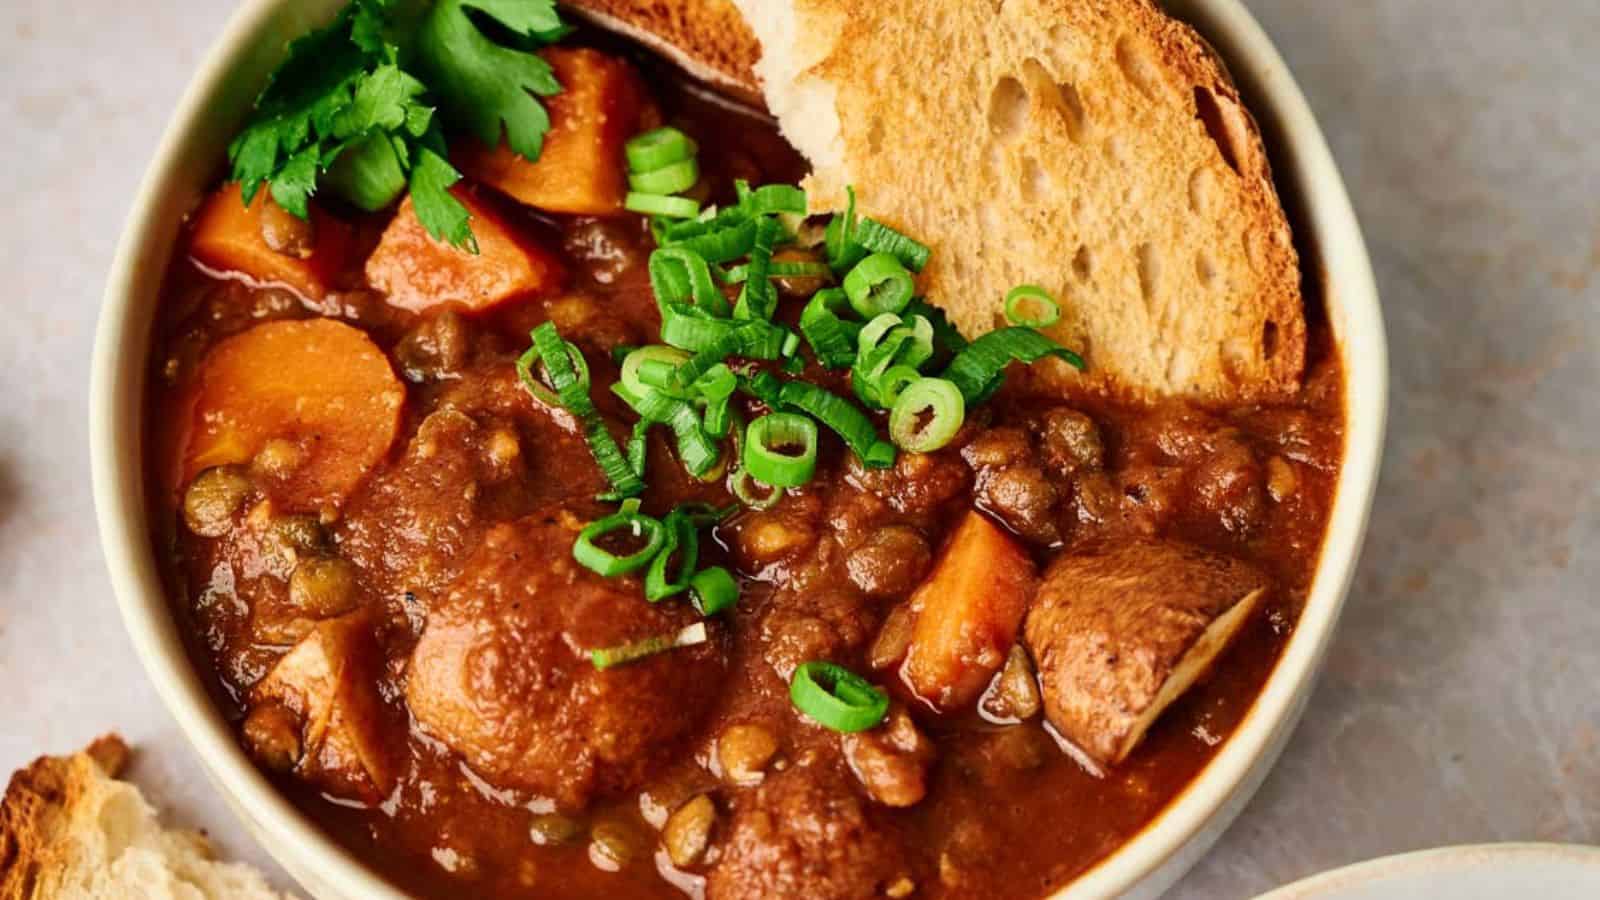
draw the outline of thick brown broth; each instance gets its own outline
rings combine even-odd
[[[1033,527],[1029,548],[1040,564],[1078,548],[1155,534],[1247,560],[1272,576],[1273,592],[1213,673],[1168,710],[1126,762],[1097,777],[1060,749],[1038,720],[1000,727],[974,714],[940,717],[916,706],[890,671],[873,678],[899,692],[936,748],[925,800],[905,809],[870,808],[868,819],[887,847],[880,888],[903,876],[915,883],[915,896],[1037,897],[1065,884],[1142,829],[1205,765],[1250,708],[1299,618],[1319,552],[1339,462],[1343,409],[1341,376],[1326,328],[1314,315],[1308,381],[1298,398],[1279,406],[1203,411],[1179,405],[1151,407],[1043,394],[1021,373],[947,448],[892,476],[862,472],[827,438],[817,479],[766,513],[745,512],[716,528],[702,562],[727,564],[743,576],[739,608],[715,629],[714,651],[726,658],[706,701],[643,714],[693,721],[638,785],[562,812],[580,831],[569,843],[542,847],[529,837],[537,817],[558,811],[551,797],[496,786],[411,715],[406,703],[409,660],[424,625],[496,525],[566,511],[585,521],[609,509],[593,499],[603,482],[581,440],[523,395],[510,366],[530,327],[551,318],[586,352],[602,410],[622,422],[622,409],[603,387],[617,377],[608,350],[653,341],[659,324],[644,267],[651,239],[638,216],[608,220],[538,215],[503,203],[505,213],[531,238],[560,252],[575,276],[566,293],[452,324],[465,360],[443,378],[430,375],[417,338],[437,320],[392,308],[366,286],[358,263],[339,277],[342,291],[320,305],[201,271],[180,253],[169,272],[155,340],[147,442],[158,547],[196,664],[213,676],[219,704],[241,723],[255,687],[304,628],[284,613],[284,561],[244,525],[220,537],[202,537],[183,527],[177,460],[184,444],[196,365],[219,340],[263,321],[333,315],[368,332],[402,375],[413,371],[395,447],[338,511],[324,515],[325,550],[353,563],[383,651],[378,687],[404,741],[396,788],[374,802],[357,802],[288,771],[272,775],[298,808],[396,885],[419,896],[664,897],[704,893],[706,875],[725,862],[731,816],[764,800],[718,776],[717,739],[732,725],[758,723],[775,734],[786,769],[767,778],[812,778],[861,800],[837,737],[796,714],[778,669],[794,652],[813,651],[864,673],[874,633],[910,587],[867,600],[849,570],[854,549],[890,527],[907,529],[935,553],[963,511],[979,505],[1018,530],[981,490],[963,450],[993,434],[1032,435],[1042,410],[1067,405],[1092,417],[1106,448],[1099,470],[1053,481],[1054,513]],[[720,199],[731,196],[731,178],[793,182],[804,167],[765,119],[708,100],[657,70],[647,79],[668,120],[693,134]],[[665,814],[700,792],[712,796],[719,815],[704,863],[683,871],[673,868],[658,840]],[[732,501],[725,488],[686,477],[655,428],[645,511],[659,513],[685,500]],[[1217,449],[1178,459],[1170,450],[1189,440],[1230,451],[1255,492],[1243,507],[1197,501],[1195,483],[1220,479]],[[512,435],[523,453],[508,474],[485,476],[477,466],[498,436]],[[757,544],[762,529],[810,537],[803,549],[771,559]],[[621,835],[632,855],[620,864],[597,852],[590,838],[598,826]],[[1289,467],[1298,483],[1281,500],[1266,499],[1268,474]],[[348,216],[369,248],[386,221]],[[847,395],[847,382],[812,365],[806,376]]]

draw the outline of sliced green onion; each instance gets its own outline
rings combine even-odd
[[[781,406],[779,396],[783,382],[769,371],[758,371],[750,375],[740,378],[739,385],[741,390],[760,401],[770,409],[776,410]]]
[[[890,227],[869,218],[863,218],[853,236],[853,240],[872,253],[886,253],[892,255],[907,268],[914,272],[920,272],[925,266],[930,255],[930,248]]]
[[[767,185],[751,190],[746,182],[738,179],[735,183],[739,207],[751,215],[791,214],[804,216],[807,211],[807,200],[805,192],[794,185],[782,184]]]
[[[815,277],[824,278],[831,277],[833,271],[825,263],[801,260],[773,260],[768,267],[768,278],[791,277]],[[749,276],[749,267],[742,264],[730,267],[718,275],[719,280],[729,284],[746,282]]]
[[[763,416],[752,421],[747,428],[742,455],[742,467],[760,482],[778,487],[793,487],[809,483],[815,472],[819,429],[814,421],[800,414],[779,412]]]
[[[717,338],[701,347],[691,358],[679,366],[675,377],[680,385],[692,385],[714,366],[733,356],[766,359],[778,358],[785,337],[782,329],[768,322],[756,320],[740,322],[723,321],[724,330]]]
[[[783,373],[793,376],[798,376],[803,374],[805,370],[805,360],[801,357],[797,355],[791,356],[783,360],[779,367]]]
[[[787,332],[780,348],[780,355],[786,358],[793,357],[800,347],[800,336],[792,332]]]
[[[933,306],[920,298],[915,298],[903,313],[907,316],[916,315],[927,319],[933,328],[936,353],[953,355],[966,347],[968,342],[950,322],[942,309]]]
[[[692,602],[698,612],[704,616],[711,616],[733,607],[737,602],[739,595],[738,585],[732,574],[726,568],[719,566],[711,566],[697,573],[690,579],[689,586]]]
[[[627,448],[626,458],[630,467],[640,478],[644,476],[646,465],[648,446],[648,432],[652,423],[642,419],[634,424],[631,436]]]
[[[517,371],[525,386],[538,397],[537,382],[532,373],[533,358],[530,354],[536,353],[560,405],[580,422],[591,453],[617,496],[629,497],[640,493],[644,487],[642,478],[630,465],[589,396],[590,378],[586,361],[576,347],[563,339],[554,323],[546,321],[529,333],[534,347],[518,360]]]
[[[816,722],[832,730],[848,733],[865,731],[880,724],[888,712],[889,698],[886,693],[847,668],[830,662],[815,660],[798,666],[791,681],[790,697],[794,706]]]
[[[861,325],[841,319],[839,315],[849,308],[848,299],[841,288],[827,288],[816,292],[803,310],[799,322],[799,329],[824,367],[835,369],[847,367],[855,360],[857,340]]]
[[[677,348],[660,345],[649,345],[632,350],[621,362],[619,380],[630,392],[637,394],[652,386],[641,381],[640,370],[647,363],[658,363],[675,367],[690,359],[690,354]]]
[[[709,265],[703,257],[688,247],[677,246],[654,250],[649,257],[648,268],[652,290],[662,308],[678,304],[690,305],[714,317],[727,316],[729,311],[727,300],[713,282]]]
[[[675,507],[662,521],[665,537],[662,547],[650,562],[644,583],[644,593],[648,602],[655,602],[670,597],[689,589],[698,561],[698,534],[696,525],[688,514]],[[679,561],[673,566],[672,559],[675,555]],[[675,576],[668,576],[669,568],[675,572]]]
[[[643,659],[673,649],[707,643],[710,634],[703,620],[686,627],[673,634],[653,637],[613,647],[593,650],[590,654],[592,665],[601,670]]]
[[[768,509],[775,505],[784,495],[784,489],[760,483],[746,470],[741,468],[735,471],[730,477],[728,486],[730,491],[741,504],[758,511]]]
[[[964,421],[965,403],[956,385],[942,378],[921,378],[905,387],[898,396],[890,415],[890,436],[896,445],[911,452],[926,453],[943,447],[958,433]]]
[[[625,157],[630,170],[638,172],[650,171],[695,157],[698,149],[695,142],[680,130],[669,126],[663,126],[637,135],[627,141],[624,146]]]
[[[908,305],[915,291],[915,286],[911,275],[896,257],[887,253],[877,253],[865,258],[847,273],[843,280],[843,287],[852,306],[863,318],[869,319],[883,313],[899,313]]]
[[[857,225],[856,212],[856,197],[852,186],[846,186],[848,200],[846,210],[843,214],[836,214],[830,221],[824,232],[825,244],[829,265],[836,272],[842,272],[853,266],[868,254],[867,250],[855,241],[855,232]]]
[[[737,378],[725,363],[718,363],[706,371],[693,385],[693,390],[705,401],[704,427],[707,433],[714,438],[720,439],[727,436],[731,420],[731,398],[737,387]]]
[[[660,521],[627,508],[593,522],[580,531],[572,549],[573,558],[580,564],[604,577],[613,577],[635,571],[649,564],[665,543],[665,528]],[[645,543],[639,550],[625,556],[618,556],[595,544],[598,539],[627,528],[635,538],[644,537]]]
[[[863,328],[858,337],[858,355],[852,369],[852,387],[858,397],[870,406],[887,409],[893,404],[894,397],[885,393],[883,383],[886,373],[893,367],[908,368],[914,371],[934,353],[934,328],[924,317],[916,316],[905,322],[893,313],[885,313],[876,317]]]
[[[756,220],[745,218],[736,218],[717,226],[725,214],[720,214],[709,223],[694,222],[695,231],[680,238],[673,238],[671,230],[668,231],[669,246],[685,248],[694,252],[709,263],[722,264],[749,254],[755,242],[758,227]]]
[[[678,193],[689,189],[698,181],[700,173],[696,159],[690,158],[647,171],[636,171],[628,175],[629,185],[632,191],[647,194],[665,195]]]
[[[838,435],[868,468],[886,468],[893,465],[895,454],[894,446],[878,439],[876,429],[866,414],[849,402],[815,385],[799,381],[790,381],[783,384],[778,395],[779,404],[793,407],[809,414]]]
[[[612,494],[617,497],[632,497],[642,492],[645,486],[642,479],[643,463],[635,467],[619,447],[604,420],[597,411],[592,410],[582,420],[585,439],[598,466],[612,486]]]
[[[968,405],[976,405],[994,394],[1003,382],[1005,366],[1014,361],[1032,363],[1047,356],[1057,356],[1080,370],[1085,367],[1081,357],[1031,328],[1023,327],[1009,327],[988,332],[970,343],[953,358],[941,376],[955,384]]]
[[[1012,288],[1005,296],[1004,311],[1007,318],[1013,325],[1037,328],[1044,328],[1056,323],[1061,318],[1061,308],[1052,296],[1041,287],[1033,284],[1023,284]],[[1028,311],[1030,305],[1038,310],[1030,315]]]
[[[917,369],[908,365],[895,365],[886,370],[877,380],[876,389],[882,404],[887,408],[893,408],[906,387],[923,378]]]
[[[700,208],[698,201],[686,198],[659,194],[630,191],[625,195],[624,208],[637,213],[683,219],[692,218],[699,212]]]
[[[703,475],[714,467],[720,456],[720,451],[702,427],[702,421],[692,404],[682,399],[669,396],[654,390],[647,390],[636,394],[619,382],[612,385],[612,391],[644,419],[668,425],[675,433],[678,455],[686,470],[697,477]]]
[[[776,220],[763,217],[759,222],[747,265],[747,277],[733,312],[734,318],[745,319],[770,320],[775,310],[777,301],[777,291],[768,278],[774,244],[782,227]]]

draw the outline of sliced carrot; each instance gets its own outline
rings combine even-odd
[[[470,226],[479,251],[475,254],[431,237],[418,219],[410,196],[405,199],[365,265],[368,282],[385,293],[389,304],[414,311],[450,304],[472,311],[485,310],[512,298],[555,294],[563,286],[566,274],[557,256],[521,234],[486,201],[469,188],[458,186],[451,193],[466,206],[471,216]]]
[[[584,214],[608,214],[620,211],[626,190],[623,143],[639,131],[643,92],[635,72],[626,62],[587,48],[551,48],[540,53],[551,65],[563,89],[560,94],[544,99],[552,122],[538,160],[531,163],[503,143],[492,149],[473,139],[462,140],[453,148],[452,159],[465,174],[531,206],[553,212]]]
[[[901,676],[906,685],[923,701],[941,710],[951,710],[971,704],[1006,660],[1035,584],[1035,566],[1020,544],[979,512],[969,512],[945,547],[933,571],[910,599],[915,622]]]
[[[331,319],[267,322],[217,344],[203,361],[197,377],[192,423],[184,457],[184,483],[207,467],[252,460],[270,441],[280,441],[273,465],[266,473],[274,498],[293,509],[312,509],[342,500],[387,453],[397,434],[405,392],[383,352],[361,330]]]
[[[338,273],[347,261],[351,241],[350,228],[311,205],[312,245],[308,256],[276,251],[263,236],[262,221],[272,200],[264,185],[246,208],[238,183],[223,185],[202,205],[195,217],[190,249],[193,257],[205,266],[225,272],[240,273],[257,282],[284,286],[313,301],[325,298]]]

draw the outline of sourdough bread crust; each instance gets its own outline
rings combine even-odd
[[[153,811],[133,785],[114,779],[128,758],[128,747],[115,735],[106,735],[71,757],[42,757],[13,775],[0,807],[0,900],[93,900],[128,897],[163,900],[283,900],[268,885],[260,873],[244,865],[215,862],[209,842],[198,832],[161,829]]]
[[[566,5],[581,17],[638,42],[663,55],[699,79],[757,105],[761,102],[761,88],[752,69],[759,55],[759,44],[731,0],[574,0]]]
[[[967,334],[998,325],[1005,290],[1018,283],[1039,283],[1061,300],[1064,316],[1051,335],[1084,352],[1091,369],[1082,377],[1059,365],[1046,374],[1066,385],[1139,397],[1176,396],[1219,403],[1270,399],[1294,392],[1304,368],[1305,324],[1297,257],[1257,130],[1213,51],[1187,26],[1172,19],[1150,0],[995,0],[848,4],[841,0],[736,0],[766,50],[756,69],[787,136],[816,167],[807,185],[814,210],[842,209],[847,184],[855,186],[861,210],[934,246],[922,286]]]

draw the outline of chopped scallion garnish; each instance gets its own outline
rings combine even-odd
[[[815,660],[797,666],[791,681],[790,695],[793,705],[810,718],[831,730],[848,733],[868,730],[881,723],[888,711],[889,697],[886,693],[847,668],[830,662]]]
[[[759,481],[777,487],[793,487],[809,483],[815,472],[818,443],[818,430],[815,421],[800,414],[779,412],[757,418],[747,427],[742,456],[743,468]]]
[[[653,637],[613,647],[593,650],[590,654],[592,664],[599,670],[637,661],[672,649],[702,644],[709,640],[709,632],[703,620],[688,626],[672,634]]]
[[[591,523],[580,532],[572,550],[573,557],[580,564],[604,577],[613,577],[636,571],[650,564],[662,547],[666,538],[666,530],[662,523],[633,509],[625,509]],[[596,542],[602,538],[626,530],[633,539],[643,539],[643,545],[632,553],[619,556],[599,546]]]
[[[624,209],[642,214],[682,219],[693,218],[701,210],[698,201],[686,198],[661,194],[630,191],[625,195]]]
[[[883,313],[900,313],[910,302],[916,288],[911,275],[906,268],[893,254],[877,253],[867,257],[853,267],[843,278],[843,287],[851,305],[863,318],[870,319]]]
[[[1051,295],[1040,286],[1032,284],[1023,284],[1013,288],[1005,294],[1004,307],[1005,316],[1013,325],[1037,328],[1049,327],[1059,321],[1061,314],[1060,306]]]
[[[893,406],[889,426],[891,438],[897,446],[912,452],[926,453],[941,448],[955,436],[962,426],[965,415],[965,404],[958,388],[948,380],[937,378],[920,378],[903,388]]]
[[[712,616],[732,607],[737,603],[739,592],[737,581],[726,568],[719,566],[711,566],[697,573],[690,580],[689,585],[692,600],[697,611],[704,616]]]
[[[626,142],[624,152],[629,169],[634,172],[648,172],[696,157],[698,148],[694,141],[678,129],[668,126],[663,126],[637,135]]]

